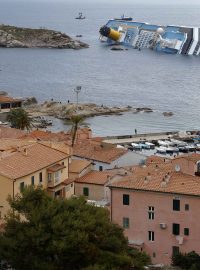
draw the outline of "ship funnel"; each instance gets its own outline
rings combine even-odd
[[[100,32],[101,35],[109,38],[114,41],[118,41],[119,40],[121,36],[120,32],[117,31],[107,26],[102,26],[104,27],[101,27],[99,32]]]

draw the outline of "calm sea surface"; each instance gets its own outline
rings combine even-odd
[[[150,51],[139,51],[132,49],[125,51],[111,51],[109,47],[99,43],[98,38],[98,29],[106,23],[109,18],[118,17],[123,13],[130,16],[135,20],[161,24],[193,25],[200,27],[200,6],[175,6],[120,4],[101,4],[43,3],[16,3],[0,2],[0,23],[26,27],[44,27],[62,31],[74,37],[78,34],[83,35],[82,40],[90,45],[90,48],[77,51],[69,50],[37,49],[0,49],[0,89],[8,91],[12,96],[35,96],[41,101],[53,98],[59,101],[75,101],[74,88],[78,85],[83,86],[79,97],[81,102],[90,102],[107,105],[120,106],[130,105],[135,106],[147,106],[152,108],[156,111],[151,114],[135,114],[129,113],[122,116],[96,117],[87,120],[96,135],[131,134],[135,128],[140,132],[176,130],[200,129],[200,123],[199,119],[200,111],[200,57],[190,57],[161,54]],[[81,21],[74,19],[81,10],[87,18]],[[173,111],[175,116],[167,118],[161,114],[165,111]],[[56,129],[63,128],[61,121],[56,121]]]

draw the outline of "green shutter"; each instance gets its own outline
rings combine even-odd
[[[83,195],[85,196],[89,196],[89,188],[88,187],[84,187],[83,190]]]

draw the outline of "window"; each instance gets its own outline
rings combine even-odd
[[[31,176],[31,185],[34,185],[34,176]]]
[[[59,171],[55,172],[55,183],[59,182],[60,181],[60,177],[61,173],[62,172]]]
[[[123,228],[127,229],[128,227],[129,229],[129,218],[125,217],[123,219]]]
[[[189,236],[189,228],[184,228],[184,234],[185,236]]]
[[[73,187],[73,183],[72,182],[71,187]]]
[[[153,206],[149,206],[148,208],[149,212],[148,210],[148,216],[149,220],[154,220],[154,207]]]
[[[123,205],[129,205],[129,195],[127,194],[123,194]]]
[[[177,246],[173,246],[172,249],[172,256],[174,256],[178,254],[179,254],[179,247]]]
[[[174,235],[179,235],[180,233],[180,224],[173,223],[172,226],[172,230]]]
[[[197,165],[197,172],[200,172],[200,162],[198,162]]]
[[[173,210],[176,211],[180,211],[180,200],[174,199],[173,202]]]
[[[153,243],[154,239],[154,231],[148,231],[148,237],[149,241],[152,241]]]
[[[103,171],[103,166],[99,166],[99,171]]]
[[[189,204],[185,204],[185,211],[189,211]]]
[[[89,188],[85,187],[83,189],[83,195],[85,196],[89,196]]]
[[[48,173],[48,182],[49,184],[52,180],[52,174],[50,173]]]
[[[21,182],[20,185],[20,191],[21,193],[24,189],[24,182]]]
[[[155,258],[156,257],[156,253],[154,251],[153,253],[153,257]]]
[[[64,165],[64,162],[62,162],[62,165]]]
[[[42,180],[42,172],[40,172],[39,175],[39,181],[41,184]]]

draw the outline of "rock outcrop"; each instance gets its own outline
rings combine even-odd
[[[59,31],[50,30],[42,28],[38,29],[24,28],[6,25],[0,25],[0,47],[13,48],[49,48],[70,49],[74,49],[89,48],[88,44],[82,42],[77,40],[74,40],[70,37],[64,33],[58,32]]]
[[[36,104],[26,107],[27,111],[34,116],[37,115],[47,115],[55,117],[61,119],[69,119],[74,115],[80,115],[84,117],[90,117],[102,115],[111,115],[113,114],[118,115],[124,112],[130,111],[132,109],[129,107],[109,107],[101,105],[101,106],[92,103],[82,104],[66,103],[50,101],[47,101],[41,104]]]

